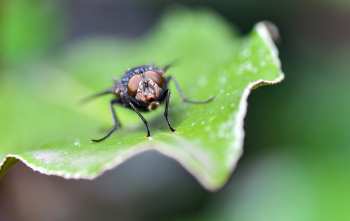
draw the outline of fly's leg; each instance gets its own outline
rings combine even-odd
[[[176,130],[171,126],[171,125],[168,118],[168,111],[170,96],[171,95],[170,91],[167,90],[166,92],[165,105],[164,116],[168,125],[170,130],[173,132]]]
[[[168,69],[172,67],[177,63],[178,63],[178,60],[175,60],[170,63],[164,66],[162,69],[164,72],[164,73],[167,72]]]
[[[137,109],[133,103],[131,102],[129,102],[129,104],[133,110],[133,111],[137,113],[137,114],[143,122],[144,123],[147,130],[147,137],[150,137],[150,133],[149,126],[147,121],[143,116]]]
[[[213,99],[214,101],[215,96],[212,96],[205,100],[194,100],[187,98],[187,97],[184,93],[180,86],[180,85],[176,79],[174,77],[170,76],[166,79],[168,83],[172,79],[175,85],[176,89],[178,92],[183,102],[187,103],[198,104],[203,104],[211,102]]]
[[[119,103],[119,101],[118,99],[114,99],[110,101],[110,108],[112,115],[114,126],[110,129],[106,135],[101,138],[97,139],[92,139],[93,142],[99,142],[103,141],[109,137],[112,134],[119,128],[121,127],[120,121],[118,120],[114,107],[115,104]]]
[[[108,89],[107,89],[98,93],[92,95],[82,99],[82,100],[79,102],[84,103],[88,102],[94,99],[105,95],[112,94],[113,92],[114,91],[110,88]]]

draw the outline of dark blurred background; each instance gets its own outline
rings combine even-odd
[[[0,220],[162,220],[230,220],[234,221],[269,220],[308,220],[350,220],[350,176],[349,171],[350,141],[349,137],[350,109],[349,99],[350,43],[350,2],[346,0],[304,0],[288,1],[268,0],[264,1],[250,0],[239,1],[219,0],[186,1],[154,0],[147,1],[137,0],[124,1],[118,0],[74,0],[70,1],[36,0],[1,0],[0,5],[0,21],[1,45],[0,60],[2,66],[16,66],[52,54],[61,48],[83,39],[99,35],[123,38],[137,38],[151,29],[166,11],[176,7],[208,8],[218,13],[243,34],[248,33],[259,20],[270,20],[278,26],[281,36],[278,45],[286,79],[282,84],[255,90],[250,97],[246,123],[245,152],[229,182],[222,190],[214,193],[207,192],[185,170],[172,160],[151,151],[134,158],[93,181],[77,181],[41,175],[29,169],[20,163],[13,167],[0,183]]]

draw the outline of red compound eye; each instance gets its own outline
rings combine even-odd
[[[163,85],[164,78],[163,77],[160,73],[152,71],[148,71],[144,73],[144,77],[145,75],[146,77],[151,79],[153,81],[160,87],[164,86]]]
[[[139,85],[140,81],[142,80],[142,76],[140,75],[135,75],[129,80],[128,85],[128,94],[131,96],[135,96],[137,92]]]

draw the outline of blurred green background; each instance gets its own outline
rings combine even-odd
[[[0,81],[2,69],[26,65],[49,57],[54,60],[55,55],[76,42],[95,36],[115,37],[133,39],[149,31],[165,12],[177,7],[208,8],[221,15],[243,34],[249,32],[255,23],[262,20],[270,20],[279,27],[281,36],[278,46],[286,78],[281,84],[256,90],[250,96],[246,125],[245,152],[229,182],[223,189],[215,193],[208,193],[188,173],[172,160],[153,152],[146,153],[133,159],[93,181],[75,181],[40,175],[20,164],[11,169],[0,183],[0,220],[178,220],[211,220],[236,221],[267,220],[271,221],[290,220],[296,221],[303,220],[350,220],[350,176],[349,171],[350,141],[349,137],[350,111],[348,83],[350,66],[350,2],[343,0],[334,1],[326,0],[319,1],[301,0],[284,2],[275,0],[259,1],[191,0],[187,1],[153,0],[148,1],[96,0],[49,1],[45,0],[2,0],[0,4]]]

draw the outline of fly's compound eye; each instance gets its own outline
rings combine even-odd
[[[142,76],[140,75],[135,75],[129,80],[128,85],[128,94],[131,96],[135,96],[137,92],[139,85],[140,81],[142,80]]]
[[[150,79],[154,82],[160,87],[162,87],[163,83],[163,79],[164,80],[162,75],[160,73],[152,71],[148,71],[144,73],[144,76]]]

